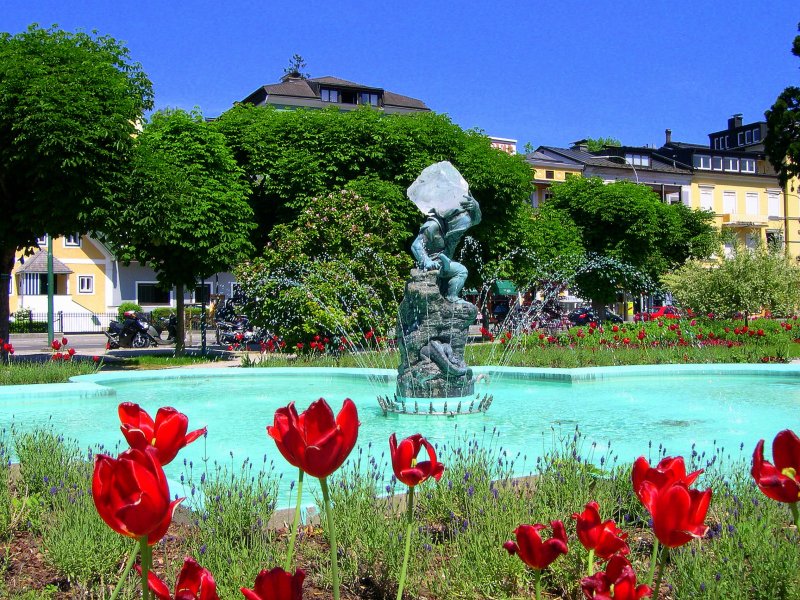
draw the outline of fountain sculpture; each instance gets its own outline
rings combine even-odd
[[[394,398],[382,397],[378,399],[384,413],[443,414],[451,416],[485,411],[491,403],[491,396],[475,396],[469,403],[463,399],[474,394],[475,379],[463,356],[471,324],[475,322],[477,307],[459,296],[468,275],[467,269],[453,259],[456,248],[467,230],[481,221],[481,212],[478,202],[470,195],[467,183],[453,165],[445,161],[427,167],[408,189],[408,196],[426,217],[411,248],[416,261],[398,311],[397,340],[401,362],[398,369],[397,386]]]

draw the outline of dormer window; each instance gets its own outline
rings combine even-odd
[[[650,155],[640,154],[626,153],[625,158],[625,162],[630,165],[639,166],[650,167]]]
[[[359,104],[366,105],[379,106],[379,98],[377,93],[361,92],[359,95]]]
[[[321,96],[321,100],[325,102],[332,102],[339,103],[339,94],[338,90],[327,88],[322,88],[320,91]]]

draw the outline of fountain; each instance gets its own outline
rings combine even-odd
[[[426,217],[411,248],[416,264],[406,285],[403,299],[399,306],[397,324],[397,343],[401,360],[398,371],[396,392],[393,397],[379,396],[378,401],[384,413],[431,414],[452,416],[487,411],[493,397],[476,395],[469,403],[463,399],[473,395],[475,380],[472,370],[465,362],[464,352],[471,324],[475,322],[478,308],[459,296],[468,275],[467,268],[453,259],[454,253],[465,232],[482,219],[479,204],[469,193],[468,184],[451,163],[444,161],[427,167],[408,189],[408,196]]]

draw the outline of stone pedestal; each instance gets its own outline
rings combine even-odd
[[[444,398],[468,396],[474,394],[474,383],[472,371],[464,362],[464,351],[470,326],[475,320],[477,309],[473,304],[463,300],[452,302],[443,298],[437,278],[438,270],[426,271],[412,269],[411,278],[406,285],[404,297],[399,307],[397,339],[401,360],[397,381],[397,396],[403,398]]]

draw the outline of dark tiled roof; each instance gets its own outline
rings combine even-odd
[[[402,95],[387,91],[384,91],[383,97],[384,105],[419,109],[424,110],[429,110],[426,104],[421,100]]]
[[[599,157],[589,152],[577,149],[571,149],[543,146],[541,147],[545,149],[574,161],[580,162],[588,166],[604,168],[625,169],[630,169],[630,165],[624,162],[624,157],[619,157],[619,159],[611,159],[603,157]],[[636,171],[649,171],[675,173],[691,173],[690,169],[674,164],[672,160],[667,161],[666,157],[661,157],[653,152],[652,148],[628,148],[631,150],[645,152],[651,157],[651,166],[636,166]]]
[[[26,259],[18,271],[21,273],[47,273],[47,253],[43,251],[39,251],[31,257]],[[53,256],[53,274],[71,274],[73,271],[58,259]]]
[[[278,83],[266,85],[261,88],[266,94],[307,98],[318,98],[319,94],[312,89],[307,80],[296,79]]]
[[[330,85],[340,87],[347,87],[363,89],[380,89],[354,82],[331,76],[326,76],[322,77],[309,79],[309,81],[323,85]]]

